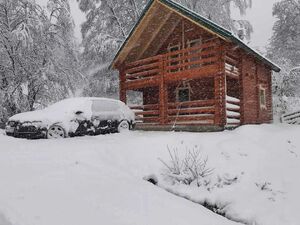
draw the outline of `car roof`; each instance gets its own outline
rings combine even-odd
[[[74,102],[78,101],[79,102],[90,101],[94,100],[105,101],[109,101],[119,103],[124,103],[120,101],[115,99],[100,97],[75,97],[71,98],[67,98],[60,101],[67,101]]]

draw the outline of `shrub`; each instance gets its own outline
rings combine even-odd
[[[159,158],[162,163],[166,169],[163,175],[172,180],[173,182],[182,183],[189,185],[195,182],[197,186],[205,185],[206,182],[204,178],[212,173],[213,169],[207,167],[208,158],[203,158],[199,149],[199,148],[195,147],[191,149],[186,149],[185,155],[182,157],[179,155],[177,147],[172,150],[167,146],[170,158],[169,163]]]

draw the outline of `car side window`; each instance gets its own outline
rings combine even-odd
[[[92,105],[92,112],[94,113],[109,112],[113,112],[118,110],[119,109],[119,105],[116,102],[103,100],[93,100]]]

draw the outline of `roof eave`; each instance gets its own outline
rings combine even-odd
[[[118,59],[120,54],[128,42],[131,36],[135,31],[136,29],[139,25],[143,19],[145,17],[146,13],[151,6],[154,2],[156,0],[149,0],[149,1],[142,12],[140,17],[138,21],[136,22],[134,26],[131,30],[129,34],[118,50],[116,54],[109,67],[109,69],[113,69],[116,68],[116,63]]]
[[[267,65],[274,71],[276,72],[280,72],[281,70],[281,68],[272,62],[262,55],[251,48],[241,40],[233,35],[232,34],[231,41],[237,44],[243,49],[253,54],[254,56],[255,57],[262,61]]]

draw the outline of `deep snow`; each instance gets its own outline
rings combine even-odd
[[[47,225],[60,224],[64,225],[103,224],[153,224],[157,225],[174,224],[200,224],[209,225],[238,224],[213,213],[200,205],[174,195],[143,180],[144,176],[151,174],[158,176],[160,186],[168,188],[173,192],[197,202],[207,201],[224,206],[227,216],[240,221],[265,225],[272,224],[297,225],[300,219],[297,209],[300,199],[298,191],[300,187],[298,176],[300,165],[300,127],[287,125],[263,125],[259,126],[245,126],[233,131],[227,131],[216,133],[200,133],[148,132],[135,131],[123,134],[112,134],[93,137],[82,137],[59,140],[30,140],[7,137],[0,130],[0,225]],[[215,188],[211,191],[196,187],[179,184],[172,185],[163,179],[161,175],[163,166],[158,158],[168,160],[167,146],[182,149],[197,145],[204,155],[208,155],[208,165],[214,169],[213,180],[217,177],[238,177],[237,182],[223,187]]]

